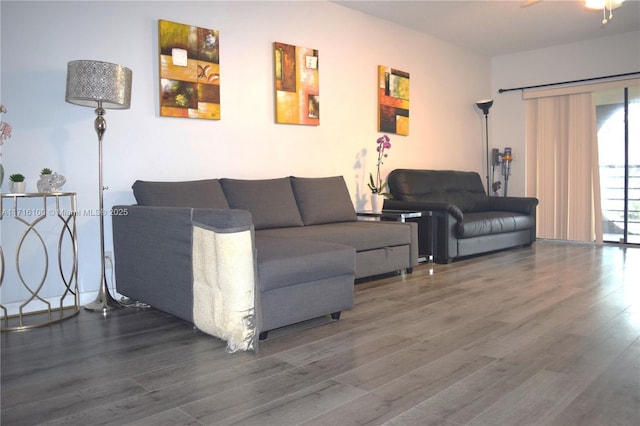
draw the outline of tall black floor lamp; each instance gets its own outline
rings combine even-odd
[[[107,284],[105,270],[104,223],[103,192],[104,188],[103,181],[102,139],[106,130],[105,109],[130,109],[132,70],[123,66],[105,62],[88,60],[69,61],[67,68],[66,101],[73,104],[89,107],[95,107],[96,118],[93,124],[98,137],[99,155],[99,205],[100,227],[100,257],[101,275],[98,295],[94,302],[84,306],[87,310],[103,312],[123,306],[110,295]]]
[[[488,114],[489,110],[493,104],[493,99],[483,99],[476,102],[476,106],[482,111],[485,117],[485,129],[486,159],[486,164],[487,170],[486,181],[487,195],[491,196],[490,177],[490,170],[491,166],[490,161],[489,140],[488,123]]]

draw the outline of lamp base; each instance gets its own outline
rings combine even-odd
[[[84,309],[91,311],[97,311],[106,312],[115,309],[124,307],[123,305],[113,298],[110,294],[106,283],[106,279],[104,277],[97,296],[94,301],[86,305],[84,305]]]

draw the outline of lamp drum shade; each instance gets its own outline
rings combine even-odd
[[[67,79],[65,100],[70,103],[82,106],[93,107],[99,105],[106,109],[129,109],[131,96],[132,72],[129,68],[119,65],[107,62],[87,60],[77,60],[68,62],[67,71]]]

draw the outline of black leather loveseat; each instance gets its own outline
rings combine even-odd
[[[396,169],[388,175],[388,188],[394,199],[385,200],[384,209],[392,210],[433,211],[433,228],[426,218],[416,219],[419,223],[419,253],[423,254],[432,253],[430,245],[432,241],[436,244],[433,250],[436,263],[448,263],[457,258],[520,246],[529,246],[536,240],[536,213],[537,199],[528,197],[487,197],[480,175],[475,172],[439,170]],[[431,234],[432,228],[436,234],[433,240]]]

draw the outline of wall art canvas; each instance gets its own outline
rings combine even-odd
[[[392,133],[403,135],[409,135],[409,104],[410,80],[409,73],[401,71],[385,66],[378,66],[378,73],[379,113],[379,132]]]
[[[274,42],[275,109],[276,123],[289,124],[320,125],[319,73],[318,50],[300,47],[278,42]]]
[[[207,119],[220,120],[220,77],[219,54],[219,31],[162,20],[159,20],[159,35],[160,115],[164,116]]]

